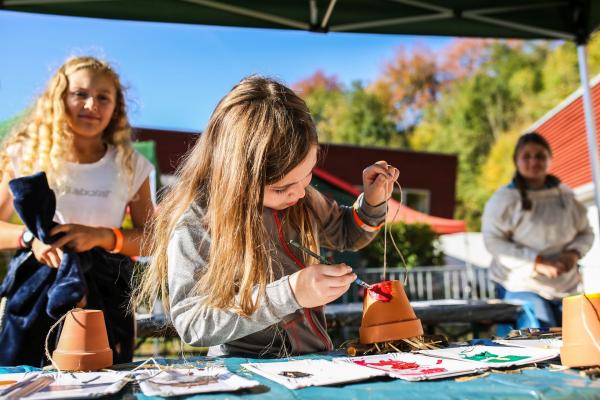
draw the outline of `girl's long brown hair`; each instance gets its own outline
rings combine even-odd
[[[68,116],[65,107],[65,98],[68,88],[69,76],[79,70],[88,69],[108,77],[112,80],[116,90],[116,105],[110,122],[103,133],[102,138],[105,143],[114,145],[117,153],[117,162],[123,167],[127,181],[131,182],[133,175],[133,149],[131,145],[131,136],[130,127],[127,117],[124,91],[118,75],[107,62],[87,56],[69,58],[51,78],[44,93],[38,98],[31,110],[4,141],[0,150],[0,175],[5,172],[11,160],[6,150],[15,145],[19,145],[20,161],[15,172],[18,176],[28,175],[40,171],[45,171],[53,189],[59,189],[66,179],[63,166],[73,149],[73,134],[69,126]]]
[[[132,307],[144,306],[151,310],[156,297],[161,296],[165,310],[169,311],[167,274],[168,270],[167,248],[170,239],[183,213],[195,202],[204,210],[203,221],[198,222],[208,232],[210,239],[208,259],[190,296],[202,294],[207,295],[205,306],[232,310],[243,316],[251,315],[265,295],[266,285],[274,279],[275,263],[272,256],[273,246],[263,224],[263,199],[265,186],[279,181],[306,157],[311,147],[318,144],[315,126],[305,102],[287,87],[272,79],[252,75],[238,83],[218,104],[196,145],[189,151],[178,170],[176,182],[162,200],[147,235],[152,263],[143,273],[132,298]],[[306,198],[282,214],[299,231],[303,245],[316,249],[317,238],[310,216],[310,189]],[[252,294],[258,285],[258,297]]]

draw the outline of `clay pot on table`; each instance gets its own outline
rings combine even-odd
[[[571,367],[579,367],[600,366],[600,321],[599,317],[600,309],[600,293],[592,294],[571,296],[563,299],[562,336],[563,344],[560,350],[561,363],[566,366]]]
[[[367,289],[364,297],[362,322],[359,333],[361,343],[366,344],[398,340],[423,335],[423,330],[421,322],[416,316],[412,307],[408,299],[403,286],[401,282],[397,280],[385,281],[373,285],[373,289]]]
[[[113,356],[112,351],[109,346],[106,327],[103,312],[99,310],[84,310],[82,309],[69,312],[64,322],[57,348],[53,353],[52,357],[56,366],[62,370],[73,371],[90,371],[97,370],[111,366],[113,361]]]

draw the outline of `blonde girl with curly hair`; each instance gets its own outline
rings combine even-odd
[[[2,174],[0,185],[0,249],[8,250],[30,246],[38,261],[57,268],[61,258],[61,249],[64,245],[78,253],[97,247],[131,256],[139,255],[141,234],[153,207],[150,192],[149,176],[152,165],[132,148],[124,94],[119,77],[109,64],[92,57],[74,57],[65,62],[51,78],[47,87],[23,121],[4,142],[0,151],[0,170]],[[64,237],[51,245],[45,245],[36,239],[29,243],[23,243],[23,226],[6,222],[13,213],[12,198],[8,185],[10,179],[31,174],[44,170],[57,197],[57,212],[55,220],[61,224],[51,234],[64,233]],[[127,206],[129,205],[134,228],[119,232],[115,229],[121,226]]]
[[[287,87],[271,79],[251,75],[239,83],[217,104],[205,130],[178,170],[178,179],[161,203],[149,236],[152,261],[136,288],[133,305],[151,307],[156,297],[162,297],[164,307],[182,340],[194,346],[210,346],[209,355],[242,354],[256,356],[312,353],[333,350],[332,343],[327,333],[323,306],[341,296],[356,278],[350,267],[344,264],[322,265],[287,244],[292,239],[318,253],[321,246],[341,250],[357,250],[372,241],[385,217],[386,203],[399,172],[382,161],[367,167],[363,174],[364,192],[352,207],[339,206],[310,186],[312,171],[317,163],[319,149],[316,128],[305,102]]]
[[[38,262],[50,268],[58,268],[62,261],[64,249],[78,253],[99,249],[128,256],[139,255],[143,230],[153,210],[149,177],[153,167],[149,162],[132,148],[124,92],[118,75],[108,63],[92,57],[75,57],[67,60],[51,78],[46,89],[22,121],[5,140],[0,150],[0,250],[18,250],[18,254],[30,251]],[[51,244],[42,243],[21,225],[8,222],[14,211],[12,195],[8,183],[11,179],[30,175],[41,171],[45,172],[50,186],[56,196],[56,213],[53,220],[59,224],[50,231],[50,236],[63,235]],[[120,230],[127,207],[130,211],[133,229]],[[133,335],[133,322],[126,328],[128,337]],[[119,358],[119,348],[115,360],[126,361],[131,355]],[[89,298],[83,297],[78,306],[85,306]]]

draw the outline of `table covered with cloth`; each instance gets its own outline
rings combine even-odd
[[[239,366],[244,363],[283,361],[234,357],[222,358],[192,357],[186,360],[176,359],[157,359],[159,363],[164,365],[183,363],[191,363],[201,365],[206,361],[222,364],[232,372],[247,378],[259,381],[262,385],[256,388],[235,392],[193,395],[176,399],[255,399],[292,400],[305,399],[309,400],[326,399],[389,400],[394,399],[413,400],[434,399],[447,400],[470,399],[535,399],[539,400],[562,399],[600,399],[600,381],[580,376],[576,370],[559,371],[548,368],[526,368],[510,373],[501,373],[493,372],[488,375],[466,381],[458,381],[452,378],[430,381],[411,382],[389,378],[379,378],[361,382],[334,386],[311,387],[292,390],[253,373],[244,370]],[[113,399],[153,399],[142,394],[137,384],[130,383],[117,395],[109,398]],[[294,359],[316,358],[329,359],[342,355],[335,353],[294,357]],[[15,372],[25,372],[25,367],[0,368],[0,373]],[[121,365],[119,369],[134,368],[136,363]]]

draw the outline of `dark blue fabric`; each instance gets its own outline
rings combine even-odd
[[[59,269],[55,269],[39,263],[30,251],[18,251],[9,264],[7,274],[0,288],[0,295],[7,298],[0,337],[2,348],[0,352],[0,365],[22,365],[42,366],[48,363],[44,355],[44,344],[46,335],[51,325],[86,296],[87,308],[104,310],[110,344],[114,352],[115,363],[130,361],[133,353],[133,316],[127,314],[125,309],[132,272],[132,263],[129,258],[119,255],[114,255],[98,248],[79,254],[63,249],[64,253]],[[50,230],[57,224],[53,221],[56,205],[55,196],[48,183],[44,172],[12,180],[8,183],[13,194],[15,210],[29,230],[41,241],[49,244],[59,239],[60,235],[50,237]],[[49,344],[52,351],[56,342],[56,337],[52,337]]]

